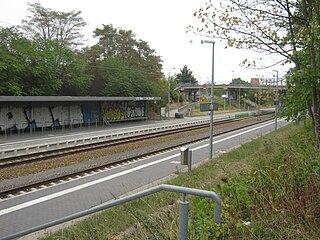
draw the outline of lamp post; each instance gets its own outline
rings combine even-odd
[[[239,100],[238,98],[239,106],[239,111],[241,108],[241,96],[240,98],[241,94],[241,85],[239,85],[239,95],[238,96]]]
[[[213,152],[213,112],[214,94],[214,47],[215,43],[214,41],[204,40],[203,43],[207,43],[212,44],[212,69],[211,94],[210,114],[210,135],[209,152],[209,158],[210,162],[212,162]]]
[[[276,94],[274,106],[275,106],[275,130],[277,130],[277,123],[278,107],[278,70],[274,70],[272,71],[276,72],[276,91],[275,95]]]
[[[170,117],[170,71],[176,69],[174,68],[173,68],[169,70],[168,77],[168,104],[167,108],[168,110],[167,109],[168,113],[168,120]]]

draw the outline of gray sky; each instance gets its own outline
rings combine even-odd
[[[186,33],[186,29],[188,25],[194,25],[198,23],[193,13],[205,4],[205,0],[96,0],[39,0],[35,1],[15,0],[10,0],[6,1],[2,0],[0,3],[0,26],[10,26],[10,24],[20,24],[22,20],[29,14],[27,7],[28,2],[37,2],[46,8],[50,8],[57,11],[70,11],[74,10],[82,12],[82,16],[88,24],[83,33],[88,41],[85,43],[90,46],[96,42],[92,37],[94,29],[102,27],[102,24],[113,24],[114,27],[119,27],[125,30],[132,30],[137,39],[141,39],[149,43],[150,47],[156,50],[157,54],[161,56],[163,61],[163,70],[165,75],[178,73],[185,64],[193,71],[195,77],[203,83],[211,80],[212,52],[212,46],[208,44],[201,44],[201,38],[190,33]],[[215,50],[215,71],[214,78],[216,83],[229,83],[232,77],[240,77],[246,81],[250,81],[251,77],[272,77],[272,69],[262,70],[249,70],[239,66],[240,62],[248,56],[254,56],[251,52],[243,50],[224,49],[224,43],[216,39]],[[280,66],[273,67],[279,71],[279,76],[284,75],[286,69]],[[267,61],[272,63],[278,60],[274,57],[267,57]]]

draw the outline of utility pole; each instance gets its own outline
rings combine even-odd
[[[277,130],[277,123],[278,107],[278,70],[274,70],[272,71],[276,72],[276,87],[275,100],[274,104],[275,108],[275,130]]]
[[[169,70],[168,77],[168,107],[167,105],[168,113],[168,120],[170,117],[170,86],[171,88],[170,83],[170,71],[175,69],[176,68],[171,68],[173,69]]]
[[[213,156],[213,112],[214,94],[214,48],[215,42],[213,41],[204,40],[203,43],[207,43],[212,44],[212,71],[211,88],[211,96],[210,113],[210,134],[209,151],[209,161],[212,162]]]

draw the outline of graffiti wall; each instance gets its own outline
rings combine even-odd
[[[50,127],[55,126],[55,127],[78,124],[86,124],[100,122],[103,120],[110,122],[115,121],[123,121],[133,119],[140,119],[146,117],[145,101],[130,102],[120,101],[113,102],[84,102],[80,104],[56,103],[49,106],[0,106],[0,130],[2,131],[6,129],[16,130],[21,129],[35,128]]]
[[[82,112],[81,105],[74,105],[66,106],[62,105],[59,105],[55,106],[51,106],[50,109],[52,117],[53,122],[55,126],[60,126],[74,124],[78,124],[83,122],[83,116]]]
[[[126,108],[126,118],[128,119],[133,118],[144,117],[146,116],[145,111],[145,107],[143,103],[144,102],[128,102]]]
[[[83,102],[82,107],[83,120],[85,124],[94,123],[97,121],[99,121],[100,115],[100,109],[99,104],[89,103],[84,103]]]
[[[28,125],[28,123],[32,122],[37,125],[35,126],[38,127],[50,127],[52,124],[52,119],[49,108],[47,107],[36,107],[32,108],[24,108],[24,110],[26,118],[26,125]]]
[[[2,131],[6,129],[19,130],[17,129],[39,128],[44,127],[59,126],[72,124],[83,123],[83,117],[81,107],[81,105],[72,105],[70,106],[59,106],[37,107],[17,107],[9,106],[0,108],[0,128]]]
[[[104,119],[110,121],[118,121],[136,118],[146,117],[145,109],[145,105],[144,102],[104,102],[101,107],[101,114]]]
[[[23,127],[23,124],[27,122],[23,109],[20,107],[16,107],[11,106],[7,107],[1,107],[0,110],[0,129],[3,130],[8,129],[12,129],[14,130]]]

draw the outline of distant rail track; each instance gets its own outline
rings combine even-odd
[[[131,136],[127,136],[121,139],[107,140],[103,142],[89,144],[67,148],[54,150],[43,153],[39,153],[23,156],[4,159],[0,161],[0,168],[10,171],[14,167],[23,167],[35,163],[73,154],[80,154],[84,152],[97,151],[95,150],[110,148],[120,145],[168,136],[186,132],[190,133],[193,131],[205,130],[209,128],[209,123],[192,126],[188,126],[177,129],[171,129],[159,132],[150,133],[146,133],[142,135]],[[51,178],[30,183],[26,183],[20,186],[9,189],[0,190],[0,197],[5,198],[10,195],[19,193],[19,192],[37,188],[40,186],[46,185],[75,178],[97,171],[108,168],[111,166],[128,162],[162,152],[177,148],[189,144],[205,140],[209,137],[209,130],[208,134],[195,138],[194,140],[182,143],[177,143],[158,149],[153,150],[137,155],[126,158],[119,161],[109,162],[102,165],[91,167],[75,172],[62,174]],[[245,117],[238,119],[225,119],[214,122],[214,126],[221,129],[215,132],[214,136],[220,135],[229,132],[235,131],[240,129],[246,127],[261,123],[272,119],[272,116],[269,112],[258,116],[250,117]]]

